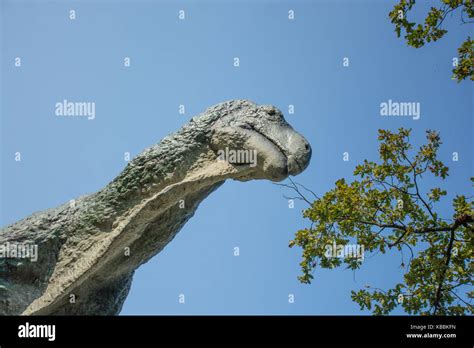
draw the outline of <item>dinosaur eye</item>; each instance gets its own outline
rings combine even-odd
[[[238,127],[245,129],[251,130],[252,128],[251,126],[245,123],[241,123],[243,124],[239,124]]]
[[[277,114],[277,109],[272,105],[262,105],[260,108],[263,112],[270,116],[273,116]]]

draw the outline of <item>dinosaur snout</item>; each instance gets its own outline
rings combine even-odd
[[[288,136],[287,148],[286,149],[288,172],[290,175],[294,176],[299,174],[306,169],[310,162],[312,152],[311,147],[308,141],[301,135],[293,130],[293,133]]]

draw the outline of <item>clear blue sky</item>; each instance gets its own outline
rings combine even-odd
[[[452,170],[445,186],[450,194],[472,192],[467,180],[473,173],[473,82],[457,83],[451,80],[451,64],[457,48],[467,35],[469,26],[459,26],[459,17],[447,18],[449,33],[440,41],[420,49],[410,48],[395,35],[387,14],[396,1],[201,1],[105,1],[21,1],[1,0],[1,226],[9,224],[34,212],[56,206],[75,197],[97,191],[114,178],[125,166],[123,154],[128,151],[134,156],[182,126],[189,118],[217,102],[243,97],[259,103],[274,104],[284,112],[288,121],[308,139],[313,149],[312,165],[296,179],[320,194],[330,189],[338,178],[351,176],[354,166],[365,158],[375,160],[377,156],[377,129],[413,128],[413,143],[422,141],[426,129],[440,130],[444,144],[439,154]],[[295,230],[309,226],[300,214],[304,207],[299,201],[292,210],[282,195],[291,193],[267,181],[239,182],[229,181],[205,200],[197,212],[165,250],[137,271],[122,314],[360,314],[359,307],[350,300],[350,290],[362,288],[367,283],[383,288],[393,286],[402,275],[400,254],[367,255],[361,271],[354,272],[342,269],[332,271],[318,270],[312,285],[298,284],[300,250],[287,248]],[[55,103],[63,100],[96,102],[96,120],[60,118],[54,115]],[[379,104],[389,100],[421,103],[421,118],[416,121],[409,118],[384,118],[379,115]],[[434,2],[424,1],[416,9],[420,14]],[[184,22],[177,19],[180,8],[187,12]],[[123,67],[123,57],[131,57],[131,68]],[[451,162],[451,153],[459,152],[459,162]],[[21,152],[22,162],[14,162],[14,152]],[[185,294],[186,304],[178,304],[178,294]],[[240,68],[233,67],[233,57],[240,57]],[[186,115],[178,114],[179,104],[185,104]],[[289,9],[295,10],[295,20],[288,21]],[[76,10],[76,19],[71,21],[68,16],[71,9]],[[22,67],[14,67],[15,56],[21,58]],[[295,114],[288,115],[288,104],[295,105]],[[289,293],[295,294],[295,304],[288,304]],[[240,257],[232,256],[235,246],[240,247]],[[345,163],[341,155],[349,151],[350,161]],[[350,59],[349,67],[342,66],[344,56]],[[451,212],[445,204],[441,212],[449,216]]]

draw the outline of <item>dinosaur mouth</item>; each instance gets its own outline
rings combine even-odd
[[[299,162],[295,155],[289,154],[289,150],[285,149],[279,142],[266,134],[260,131],[253,126],[247,123],[238,125],[238,127],[248,132],[253,132],[273,145],[275,149],[282,155],[285,160],[286,164],[286,168],[285,169],[288,174],[292,175],[296,175],[302,172],[306,167]]]
[[[285,151],[281,145],[276,141],[265,134],[261,132],[251,125],[246,123],[246,124],[239,125],[238,127],[247,131],[250,131],[255,133],[259,135],[274,145],[277,150],[281,153],[284,158],[288,160],[288,157]]]

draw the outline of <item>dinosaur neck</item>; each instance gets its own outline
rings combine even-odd
[[[46,296],[36,300],[25,310],[25,314],[45,314],[55,312],[66,303],[67,293],[74,293],[85,298],[91,295],[90,291],[83,293],[81,289],[92,289],[130,276],[135,269],[159,252],[170,242],[185,223],[192,217],[200,202],[232,175],[231,167],[222,162],[216,161],[215,154],[207,145],[208,141],[197,142],[184,128],[173,136],[166,138],[159,144],[145,151],[131,162],[120,175],[102,190],[77,203],[77,214],[70,231],[75,235],[64,244],[63,250],[76,250],[76,256],[81,262],[66,258],[51,276],[46,292],[55,299],[52,303]],[[86,247],[82,247],[82,240],[86,241],[94,234],[95,243]],[[195,135],[204,137],[203,133]]]
[[[158,253],[170,242],[183,226],[193,215],[200,203],[226,180],[235,174],[235,169],[225,162],[215,160],[215,153],[211,150],[204,147],[193,150],[195,162],[187,164],[188,170],[183,176],[177,171],[165,178],[165,183],[156,184],[153,189],[128,198],[127,202],[136,201],[127,208],[123,207],[115,211],[124,211],[113,216],[113,224],[105,226],[103,223],[95,224],[95,229],[76,230],[75,238],[71,243],[75,244],[88,234],[93,233],[97,235],[96,243],[88,248],[80,255],[76,253],[80,259],[80,264],[69,259],[56,270],[49,281],[53,285],[45,291],[55,299],[53,303],[46,298],[37,299],[25,310],[24,314],[37,314],[60,313],[62,307],[67,305],[67,293],[73,293],[83,298],[96,294],[90,289],[97,289],[104,285],[113,283],[119,279],[126,279],[132,275],[134,270]],[[131,174],[132,166],[109,185],[118,185],[123,182],[128,182],[127,176]],[[105,204],[107,195],[99,191],[97,204]],[[83,248],[70,245],[65,248],[79,250]],[[112,186],[104,189],[105,193],[116,188]]]
[[[129,163],[125,169],[110,183],[103,189],[87,198],[82,209],[82,221],[91,221],[100,231],[110,231],[119,221],[123,216],[128,214],[143,201],[149,199],[166,188],[181,182],[191,173],[205,166],[207,162],[214,160],[214,153],[208,148],[208,131],[207,122],[191,122],[189,126],[185,126],[178,132],[163,139],[159,144],[147,149]]]
[[[224,161],[217,161],[217,154],[211,147],[212,126],[218,117],[229,112],[230,108],[235,108],[232,103],[218,105],[197,116],[176,133],[163,139],[160,143],[146,150],[128,164],[121,174],[99,192],[77,200],[76,204],[53,211],[56,229],[45,225],[45,231],[55,242],[54,268],[48,267],[42,274],[47,273],[48,282],[44,283],[40,293],[25,299],[21,306],[30,303],[23,313],[34,314],[68,313],[72,310],[68,303],[68,294],[75,294],[86,307],[76,306],[78,313],[92,313],[97,309],[87,308],[88,303],[101,303],[104,294],[99,290],[107,287],[115,289],[128,287],[134,270],[163,249],[195,212],[199,204],[228,178],[241,178],[246,169],[235,167]],[[50,230],[57,231],[59,238],[54,238]]]

